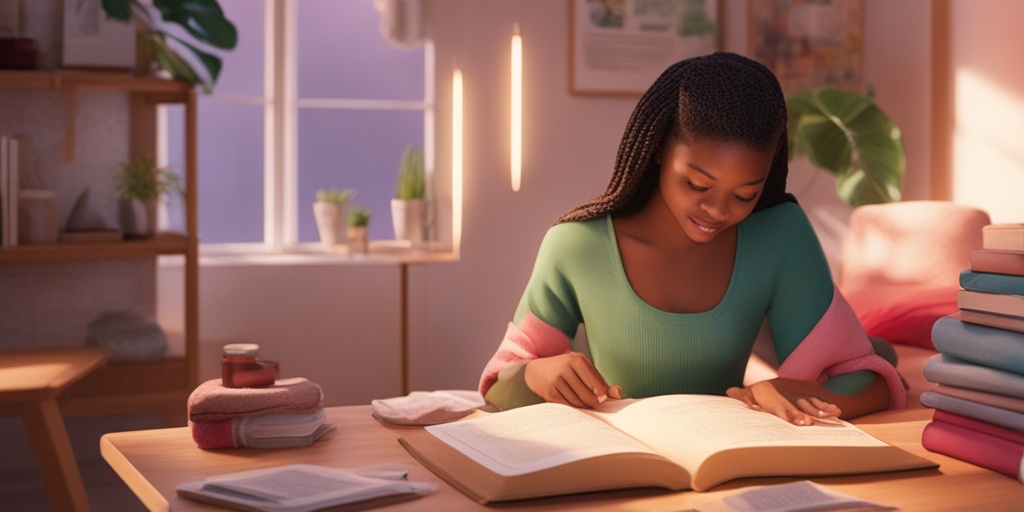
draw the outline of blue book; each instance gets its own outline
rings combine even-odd
[[[954,356],[959,359],[998,369],[1009,371],[1024,376],[1024,333],[962,322],[954,314],[939,318],[932,326],[932,343],[940,353]]]
[[[950,355],[940,353],[932,356],[926,361],[923,370],[923,375],[927,381],[942,384],[1009,396],[1019,398],[1024,398],[1024,376],[1010,372],[992,368],[962,360]]]
[[[977,272],[969,270],[965,270],[961,272],[959,282],[961,287],[967,290],[996,293],[1012,294],[1017,295],[1024,295],[1024,276]]]

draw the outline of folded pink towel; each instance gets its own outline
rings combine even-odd
[[[323,407],[323,393],[319,385],[304,378],[279,379],[271,386],[256,388],[229,388],[222,386],[220,378],[207,381],[199,385],[191,394],[187,403],[189,422],[208,423],[229,420],[239,417],[278,413],[293,413],[314,412]]]

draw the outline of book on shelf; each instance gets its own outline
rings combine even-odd
[[[436,491],[434,483],[408,481],[405,468],[386,466],[345,469],[306,464],[290,464],[270,468],[245,471],[212,477],[179,485],[175,490],[179,496],[236,510],[264,512],[293,512],[323,510],[360,510],[413,499]]]
[[[982,249],[1024,251],[1024,223],[1002,223],[986,225],[982,229]]]
[[[962,288],[968,290],[995,293],[1002,293],[1020,295],[1024,295],[1024,276],[1011,275],[995,273],[978,272],[971,270],[965,270],[960,273],[959,283]]]
[[[976,249],[971,251],[970,256],[970,270],[977,272],[984,272],[998,274],[1004,274],[1020,276],[1024,276],[1024,251],[1007,251],[983,249]]]
[[[732,479],[760,476],[811,476],[881,472],[936,467],[934,463],[877,439],[852,424],[837,420],[798,427],[768,413],[752,410],[738,400],[721,396],[699,395],[665,395],[636,400],[612,400],[593,411],[545,402],[497,413],[475,413],[466,419],[408,431],[398,441],[422,464],[473,499],[484,503],[626,488],[650,487],[704,491]]]
[[[1013,316],[989,313],[981,311],[966,310],[962,310],[958,312],[960,320],[964,322],[996,328],[1015,331],[1024,333],[1024,317]]]
[[[0,218],[2,222],[0,229],[1,234],[0,241],[0,246],[9,247],[17,245],[18,237],[18,203],[19,177],[19,144],[17,138],[3,135],[0,139],[0,211]]]
[[[1001,293],[982,292],[970,290],[959,290],[957,296],[957,305],[962,310],[972,310],[1011,316],[1024,317],[1024,296],[1020,295]]]

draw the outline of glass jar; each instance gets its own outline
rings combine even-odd
[[[264,361],[259,359],[259,345],[251,343],[226,344],[223,348],[222,365],[222,386],[230,388],[238,388],[261,387],[273,385],[278,378],[279,370],[278,363],[273,361]]]

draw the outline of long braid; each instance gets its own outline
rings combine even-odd
[[[755,211],[796,199],[784,191],[788,170],[785,100],[777,80],[765,66],[733,53],[718,52],[677,62],[665,70],[641,98],[630,117],[618,151],[613,175],[604,194],[579,204],[558,219],[557,223],[589,220],[609,215],[624,215],[640,210],[647,202],[657,187],[660,172],[659,155],[667,139],[691,141],[703,138],[744,142],[757,149],[766,150],[776,147],[773,162]]]

